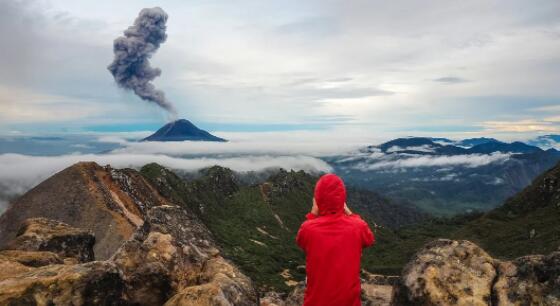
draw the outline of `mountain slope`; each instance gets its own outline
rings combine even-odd
[[[305,272],[299,267],[305,263],[302,251],[295,244],[295,236],[300,225],[311,208],[314,184],[318,178],[302,172],[279,171],[258,184],[246,184],[241,182],[233,171],[225,168],[215,167],[204,170],[201,177],[186,182],[174,173],[156,164],[151,164],[142,168],[141,172],[157,187],[162,195],[166,196],[196,212],[213,233],[220,244],[226,257],[230,258],[262,288],[266,288],[284,291],[295,282],[303,280]],[[372,192],[349,189],[349,206],[357,212],[361,214],[380,235],[382,242],[391,237],[391,232],[388,228],[419,222],[427,217],[410,205],[393,203]],[[368,250],[363,257],[366,263],[374,251]]]
[[[19,198],[13,201],[7,210],[0,217],[0,247],[4,246],[9,240],[13,239],[23,221],[28,218],[41,217],[61,221],[76,227],[81,227],[94,232],[96,239],[95,249],[96,259],[105,259],[112,255],[124,240],[128,239],[137,227],[142,224],[143,216],[149,208],[168,203],[145,179],[135,171],[130,169],[117,170],[109,167],[102,167],[92,162],[82,162],[67,168],[49,178]]]
[[[455,233],[455,237],[466,237],[478,243],[491,253],[501,257],[511,258],[527,254],[547,253],[556,250],[560,245],[560,163],[535,179],[532,184],[516,195],[505,202],[503,206],[491,211],[480,218],[468,223]]]
[[[184,140],[193,141],[206,141],[225,142],[226,140],[213,135],[206,131],[200,129],[193,124],[189,121],[185,119],[180,119],[166,124],[153,134],[143,139],[142,141],[186,141]]]
[[[517,194],[506,201],[503,205],[484,214],[474,214],[458,216],[451,218],[441,218],[433,219],[423,223],[402,228],[394,231],[385,243],[377,245],[373,257],[378,266],[377,270],[369,267],[371,271],[382,272],[386,269],[402,267],[409,259],[423,244],[438,238],[463,239],[472,241],[482,246],[492,255],[502,259],[508,259],[531,254],[548,253],[558,249],[560,245],[560,192],[560,163],[556,166],[537,177],[533,183]]]
[[[169,196],[198,213],[222,245],[225,254],[235,262],[263,288],[285,290],[292,281],[303,280],[303,271],[298,267],[303,264],[303,254],[296,247],[293,240],[304,215],[309,209],[315,177],[299,172],[280,171],[261,183],[250,185],[242,184],[231,170],[218,167],[207,169],[203,175],[191,181],[185,181],[170,171],[155,164],[144,166],[141,172],[155,184],[163,195]],[[348,199],[350,207],[365,218],[376,233],[377,243],[373,248],[366,249],[363,256],[363,268],[375,273],[396,274],[421,246],[434,239],[443,238],[472,240],[485,248],[494,256],[507,259],[534,253],[547,253],[560,247],[560,230],[557,220],[560,220],[560,164],[535,180],[533,184],[498,208],[484,214],[477,213],[458,216],[452,218],[418,219],[410,219],[409,215],[419,215],[418,211],[385,199],[375,193],[349,188]],[[406,222],[396,222],[395,218],[403,218]]]
[[[137,171],[130,169],[117,170],[91,163],[78,163],[54,175],[14,202],[8,211],[0,219],[1,239],[14,237],[0,248],[0,305],[134,305],[139,306],[166,305],[226,305],[253,306],[258,304],[258,296],[252,281],[229,261],[223,258],[209,230],[194,213],[163,198]],[[51,217],[27,219],[21,228],[15,226],[28,215]],[[73,228],[62,219],[77,226]]]

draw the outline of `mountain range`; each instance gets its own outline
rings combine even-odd
[[[560,161],[560,152],[552,148],[546,150],[520,142],[505,143],[491,138],[476,138],[454,141],[443,138],[410,137],[395,139],[381,144],[368,146],[354,152],[324,158],[349,184],[380,193],[390,198],[412,202],[429,213],[439,215],[450,215],[475,211],[486,211],[497,206],[505,200],[528,185],[534,178]]]

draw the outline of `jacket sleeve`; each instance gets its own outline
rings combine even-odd
[[[296,241],[299,247],[305,251],[306,242],[307,236],[305,228],[305,220],[300,227],[300,229],[299,229],[296,237]],[[309,213],[304,217],[306,217],[306,221],[314,219],[318,217],[315,214]]]
[[[362,246],[365,248],[371,246],[375,243],[375,237],[370,228],[368,224],[364,221],[363,220],[363,225],[361,233],[362,241]]]
[[[296,238],[296,242],[299,247],[303,250],[305,251],[306,241],[305,229],[304,224],[302,224],[299,229]]]

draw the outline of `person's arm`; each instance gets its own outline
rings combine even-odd
[[[296,238],[296,242],[299,247],[305,251],[306,242],[305,225],[305,221],[300,227],[297,234]],[[316,218],[318,216],[319,212],[317,204],[315,198],[313,198],[313,202],[311,210],[306,216],[306,219],[309,220]]]
[[[363,226],[361,235],[362,237],[362,246],[365,248],[371,246],[375,243],[375,237],[370,228],[368,224],[364,221],[363,222]]]
[[[296,242],[299,247],[303,250],[305,251],[306,241],[304,226],[303,223],[302,225],[298,231],[296,238]]]
[[[313,219],[319,215],[319,211],[315,198],[313,198],[313,202],[311,212],[306,215],[306,219],[308,220]]]
[[[353,214],[352,212],[348,207],[347,203],[345,203],[344,206],[344,211],[346,215],[359,219],[363,223],[362,226],[361,233],[362,247],[368,247],[374,244],[375,240],[375,237],[368,225],[358,214]]]

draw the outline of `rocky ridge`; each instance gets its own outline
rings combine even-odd
[[[7,243],[15,238],[16,233],[26,219],[40,217],[63,222],[71,226],[91,231],[95,236],[94,254],[96,259],[101,260],[109,258],[124,241],[130,238],[137,228],[142,224],[148,210],[155,206],[171,204],[168,200],[160,195],[137,171],[130,169],[115,170],[109,166],[104,167],[92,162],[81,162],[65,169],[44,181],[19,198],[13,201],[7,210],[0,217],[0,248],[5,248]]]
[[[284,306],[301,305],[306,284],[299,282],[290,293],[262,292],[260,297],[252,280],[229,260],[204,220],[205,214],[213,213],[217,207],[207,205],[210,198],[218,200],[214,205],[242,205],[249,195],[262,200],[263,209],[276,209],[285,203],[277,201],[296,188],[306,195],[307,185],[285,179],[271,180],[269,190],[256,189],[238,198],[238,190],[243,191],[228,172],[220,169],[213,175],[207,177],[223,195],[204,195],[205,183],[181,185],[177,188],[167,188],[176,178],[171,176],[155,177],[148,180],[132,169],[118,170],[89,163],[80,163],[52,177],[12,204],[9,217],[0,216],[0,229],[6,235],[0,255],[0,305],[241,305]],[[362,305],[560,305],[560,249],[547,255],[530,255],[511,260],[495,259],[471,241],[438,239],[427,244],[413,256],[398,278],[362,273]],[[549,179],[555,172],[543,176],[544,185],[534,184],[542,192],[537,198],[556,200],[557,181]],[[113,227],[103,228],[92,220],[111,225],[124,220],[130,227],[130,233],[109,241],[107,235],[122,234]],[[198,188],[199,198],[189,207],[189,188]],[[279,215],[291,229],[298,220],[289,221],[288,215]],[[48,188],[59,188],[72,194],[67,195]],[[54,208],[65,210],[60,212],[42,210]],[[96,250],[103,252],[103,258],[96,254]],[[55,201],[57,193],[62,201]],[[256,251],[263,246],[255,245]],[[279,226],[278,232],[286,230]],[[290,189],[285,187],[297,183]],[[265,232],[272,235],[268,227]]]
[[[79,163],[55,175],[15,202],[0,220],[0,228],[5,235],[0,253],[0,305],[242,305],[258,305],[258,297],[251,280],[229,261],[223,258],[210,232],[194,213],[175,205],[162,196],[137,172],[130,169],[118,170],[91,163]],[[122,222],[131,233],[124,235],[115,229],[117,222]],[[59,194],[58,201],[54,201],[56,191],[49,188],[60,188],[70,194]],[[109,242],[108,235],[119,235]],[[55,208],[63,211],[44,211]],[[103,256],[95,253],[98,248]],[[101,233],[101,242],[96,234]]]

